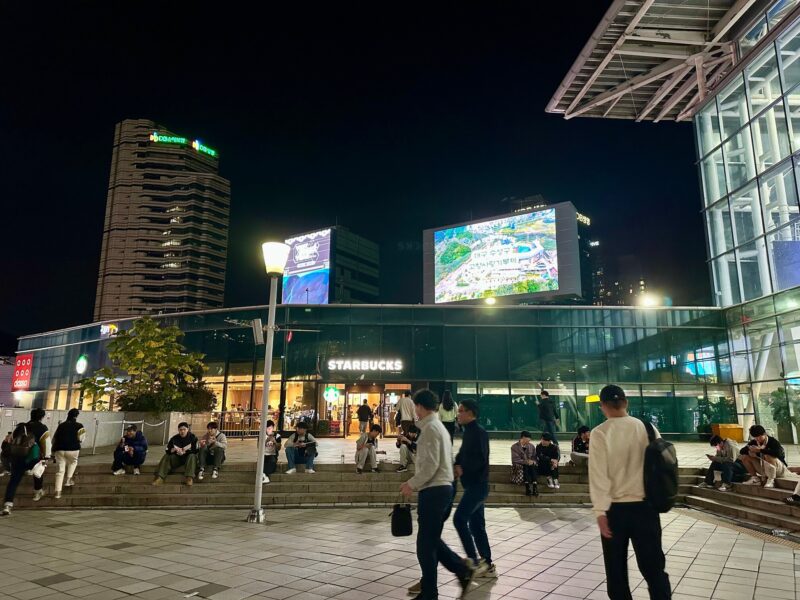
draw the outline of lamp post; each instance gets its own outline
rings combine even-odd
[[[88,357],[84,354],[77,359],[75,366],[76,374],[82,378],[86,371],[88,366]],[[83,407],[84,391],[82,385],[81,387],[79,398],[79,404],[78,409],[83,411]]]
[[[264,461],[264,449],[266,437],[266,426],[268,410],[268,400],[275,327],[278,279],[283,273],[290,249],[288,245],[277,242],[268,242],[261,245],[267,274],[270,280],[270,288],[268,318],[265,341],[264,377],[263,385],[259,434],[259,445],[257,449],[257,466],[255,476],[254,503],[246,522],[257,523],[263,523],[265,519],[262,503],[262,477]]]

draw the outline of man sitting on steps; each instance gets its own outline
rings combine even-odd
[[[218,479],[220,467],[225,458],[225,454],[227,446],[227,439],[224,433],[219,430],[219,424],[213,421],[207,424],[207,432],[199,442],[198,460],[199,464],[198,480],[204,480],[204,473],[206,465],[213,465],[212,479]]]
[[[706,455],[711,462],[710,466],[706,473],[705,480],[701,487],[709,487],[713,486],[717,471],[721,473],[722,483],[718,489],[719,491],[724,492],[728,491],[734,481],[741,482],[747,475],[747,470],[742,462],[738,460],[739,450],[738,446],[732,440],[724,439],[716,435],[711,437],[710,441],[710,445],[716,449],[715,455]]]
[[[125,433],[114,452],[112,468],[113,475],[118,476],[126,473],[125,466],[133,466],[133,475],[140,475],[140,467],[145,461],[148,448],[148,444],[142,432],[138,431],[137,425],[131,425],[126,428]]]
[[[407,433],[399,432],[396,445],[399,449],[400,465],[396,471],[400,473],[408,471],[408,465],[416,462],[417,440],[419,433],[419,428],[415,425],[411,425]]]
[[[764,488],[775,488],[775,478],[781,478],[790,473],[786,465],[784,449],[778,440],[767,435],[763,425],[754,425],[748,430],[752,439],[740,450],[740,459],[748,472],[751,476],[749,480],[744,482],[747,485],[761,485],[764,478]]]
[[[296,474],[296,466],[297,461],[305,463],[305,472],[309,474],[314,474],[314,460],[317,454],[317,440],[308,431],[308,424],[302,421],[296,424],[296,431],[288,437],[285,447],[285,452],[287,460],[288,466],[286,474]]]
[[[188,423],[182,421],[178,426],[178,433],[169,440],[165,454],[160,461],[157,470],[157,474],[152,484],[153,486],[161,485],[169,474],[181,466],[185,466],[185,483],[188,487],[193,485],[193,479],[197,469],[197,449],[198,441],[196,436],[190,432]]]
[[[378,472],[377,454],[385,454],[385,451],[378,451],[378,439],[382,431],[380,425],[372,424],[368,433],[362,433],[356,443],[357,447],[356,452],[356,457],[357,473],[362,474],[367,462],[370,464],[370,470],[374,473]]]

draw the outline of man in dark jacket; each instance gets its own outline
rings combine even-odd
[[[540,420],[542,424],[542,429],[544,433],[549,433],[552,441],[554,445],[558,446],[558,441],[556,436],[556,432],[558,420],[555,402],[550,397],[549,392],[542,390],[540,396],[540,400],[536,403],[538,404]]]
[[[369,425],[373,418],[373,412],[368,404],[368,400],[364,398],[363,404],[358,407],[357,412],[359,423],[359,432],[362,434],[367,433],[369,429]]]
[[[41,461],[49,459],[51,455],[52,441],[47,426],[42,423],[46,413],[42,408],[35,408],[30,412],[31,421],[19,425],[14,429],[8,451],[10,456],[11,470],[11,476],[6,488],[2,516],[10,515],[17,488],[25,473]],[[43,497],[43,477],[34,477],[34,493],[33,500],[37,502]],[[22,442],[27,439],[32,439],[33,444],[25,456],[16,455],[16,449],[23,446]]]
[[[752,485],[761,485],[763,478],[765,488],[775,488],[775,478],[783,477],[789,472],[786,465],[785,452],[782,446],[778,440],[767,435],[763,425],[752,425],[749,430],[751,440],[740,450],[740,460],[747,470],[751,477],[745,484]]]
[[[559,448],[555,443],[550,433],[545,432],[542,435],[540,443],[536,446],[537,474],[547,476],[547,487],[555,489],[560,489],[558,478],[559,476],[558,467],[560,456]]]
[[[188,487],[193,485],[194,476],[197,470],[197,449],[198,441],[195,435],[191,433],[188,423],[182,421],[178,426],[178,433],[169,440],[165,454],[159,462],[157,473],[152,485],[161,485],[170,473],[181,466],[185,466],[185,483]]]
[[[126,474],[126,466],[133,466],[133,475],[140,475],[140,467],[145,461],[148,448],[148,443],[143,433],[139,431],[136,425],[131,425],[126,428],[125,434],[114,451],[114,458],[112,466],[112,471],[115,476]]]
[[[496,569],[491,558],[491,550],[486,531],[484,507],[489,490],[489,440],[487,432],[478,424],[479,406],[475,400],[465,399],[458,404],[457,419],[463,431],[463,441],[455,460],[454,475],[460,479],[465,492],[454,514],[454,525],[475,571],[474,577],[497,577]]]

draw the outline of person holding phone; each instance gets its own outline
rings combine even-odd
[[[361,475],[368,461],[370,465],[370,470],[374,473],[378,472],[377,454],[387,454],[378,450],[379,437],[382,432],[380,425],[372,424],[368,433],[362,433],[356,443],[356,457],[357,473]]]
[[[711,437],[710,444],[716,451],[714,455],[709,454],[705,455],[712,462],[706,473],[705,480],[701,487],[712,487],[716,478],[716,473],[721,472],[722,485],[717,489],[722,492],[727,492],[734,481],[742,482],[747,475],[747,470],[743,463],[738,459],[739,451],[739,446],[729,439],[724,439],[716,435]]]
[[[133,467],[133,475],[140,475],[140,468],[146,458],[148,448],[148,444],[145,437],[135,424],[131,424],[126,428],[125,433],[114,452],[113,458],[112,471],[113,475],[117,476],[126,474],[126,467]]]

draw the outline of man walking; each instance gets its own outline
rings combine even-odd
[[[46,413],[42,408],[35,408],[30,411],[30,421],[19,425],[14,429],[8,449],[10,458],[11,474],[5,493],[2,516],[10,515],[18,486],[26,472],[42,461],[46,461],[51,457],[52,441],[47,426],[42,423]],[[38,502],[43,496],[43,477],[34,477],[34,492],[33,501]]]
[[[417,458],[415,475],[401,486],[400,492],[408,498],[413,492],[418,491],[418,528],[416,544],[416,551],[422,574],[421,582],[409,589],[409,593],[416,593],[416,600],[433,600],[438,598],[437,569],[439,563],[457,576],[462,592],[460,597],[464,597],[475,573],[472,565],[455,554],[444,542],[441,537],[444,524],[449,516],[454,495],[452,459],[452,449],[449,434],[436,414],[439,402],[436,393],[426,389],[417,392],[413,399],[420,432],[417,448]]]
[[[457,411],[457,420],[463,431],[463,441],[455,460],[454,472],[464,488],[464,494],[454,514],[454,525],[464,546],[465,552],[475,568],[474,577],[497,577],[496,569],[491,558],[491,550],[486,530],[484,511],[484,505],[489,493],[489,437],[485,429],[478,424],[479,406],[474,399],[465,399],[459,403]]]
[[[556,407],[554,402],[550,397],[549,392],[542,390],[538,403],[539,413],[543,433],[549,433],[554,444],[558,447],[558,441],[556,435],[556,431],[558,419],[556,413]]]
[[[359,423],[359,430],[360,434],[364,434],[368,432],[369,428],[369,425],[373,418],[373,412],[368,404],[368,400],[364,399],[362,405],[358,407],[357,412]]]
[[[405,391],[403,395],[397,403],[397,411],[400,421],[400,426],[405,436],[407,436],[412,425],[414,425],[415,415],[415,404],[411,397],[411,393],[409,391]]]
[[[647,583],[651,600],[666,600],[671,598],[669,577],[665,571],[665,558],[661,543],[661,526],[658,512],[645,500],[644,479],[644,465],[645,451],[649,443],[647,430],[643,422],[628,415],[627,410],[628,402],[622,389],[613,384],[602,388],[600,395],[600,407],[607,420],[593,430],[591,459],[589,463],[590,494],[601,535],[607,582],[607,592],[610,600],[631,600],[627,566],[629,542],[632,542],[639,569]]]

